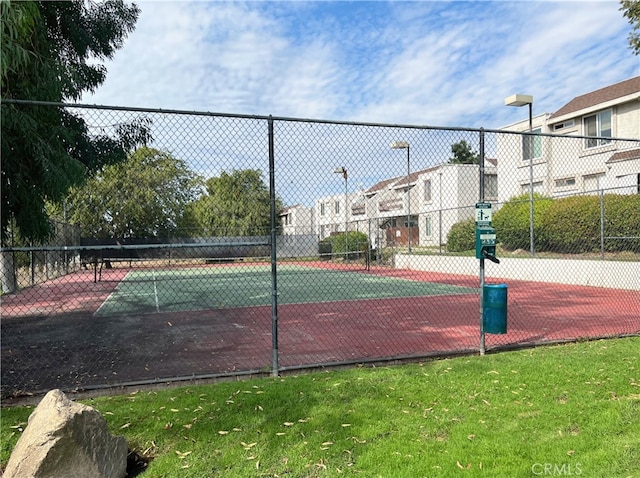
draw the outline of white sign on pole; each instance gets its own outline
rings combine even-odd
[[[475,206],[475,222],[479,224],[490,224],[492,220],[492,212],[490,203],[477,203]]]

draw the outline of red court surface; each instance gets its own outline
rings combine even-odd
[[[271,306],[100,317],[93,315],[117,285],[117,281],[93,283],[93,271],[82,271],[2,299],[2,397],[45,392],[53,387],[71,391],[178,380],[270,372],[273,363]],[[428,357],[462,353],[478,353],[480,345],[480,307],[478,293],[469,294],[281,305],[277,308],[278,362],[281,371],[310,367]],[[640,334],[640,292],[634,291],[518,281],[508,281],[508,332],[503,335],[486,334],[486,351],[552,342]],[[384,274],[407,279],[479,288],[478,278],[417,271],[380,269],[357,273],[373,275]]]

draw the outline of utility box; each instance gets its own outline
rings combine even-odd
[[[488,225],[476,225],[476,238],[475,243],[476,259],[495,258],[496,252],[496,235],[495,228]]]

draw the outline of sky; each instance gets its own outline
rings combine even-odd
[[[640,74],[640,58],[629,49],[627,37],[631,29],[616,0],[594,1],[351,1],[142,1],[136,2],[142,10],[135,31],[131,33],[113,59],[106,62],[107,80],[92,94],[85,94],[80,103],[362,122],[496,129],[526,119],[526,108],[504,107],[504,99],[517,92],[534,96],[534,115],[555,111],[576,96]]]

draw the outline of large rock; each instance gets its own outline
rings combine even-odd
[[[28,424],[11,455],[3,478],[123,478],[126,473],[128,446],[124,437],[111,435],[108,430],[107,423],[100,413],[91,407],[71,401],[59,390],[52,390],[45,396],[29,418]]]

